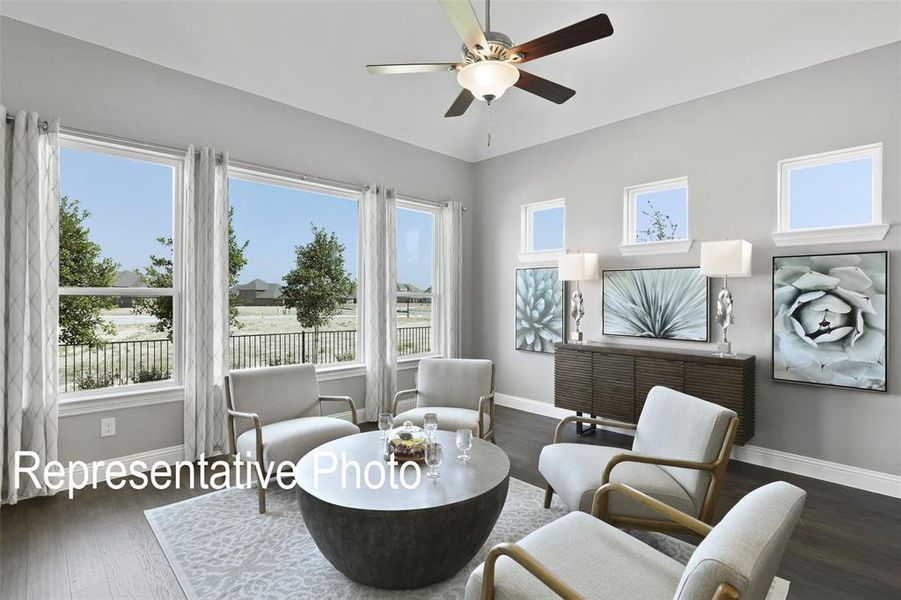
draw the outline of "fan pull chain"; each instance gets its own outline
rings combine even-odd
[[[491,104],[489,101],[487,104],[487,147],[491,147]]]

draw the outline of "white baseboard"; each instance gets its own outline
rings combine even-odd
[[[731,457],[742,462],[753,464],[863,490],[894,497],[901,498],[901,476],[867,469],[752,445],[734,446]]]
[[[511,408],[557,419],[575,415],[575,411],[559,408],[550,403],[530,399],[496,392],[495,397],[497,405]],[[602,429],[633,436],[634,430],[603,426]]]
[[[129,471],[132,464],[140,461],[149,467],[158,462],[164,462],[171,465],[184,459],[184,444],[138,453],[121,457],[107,459],[86,463],[77,464],[75,469],[66,469],[65,478],[67,484],[62,490],[70,488],[73,479],[80,482],[87,476],[87,486],[110,480],[107,476],[107,465],[112,462],[122,462]],[[94,476],[94,463],[100,463],[96,470],[97,477]]]
[[[901,498],[901,476],[828,461],[752,445],[734,446],[731,458],[743,462],[808,477],[897,498]],[[549,403],[501,393],[496,393],[496,400],[498,405],[522,411],[558,419],[573,415],[574,411],[558,408]],[[617,428],[604,428],[631,436],[633,431]]]

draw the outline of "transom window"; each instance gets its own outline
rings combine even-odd
[[[397,313],[397,353],[400,358],[434,354],[437,347],[435,309],[438,298],[437,247],[437,225],[438,211],[433,207],[407,200],[398,199],[396,213]]]
[[[359,192],[315,186],[295,178],[230,167],[229,200],[231,215],[230,244],[230,337],[229,356],[231,369],[305,363],[327,365],[361,362],[361,304],[358,300],[359,255],[358,250],[358,208]]]
[[[520,259],[525,262],[532,262],[550,260],[565,252],[565,198],[552,200],[524,205],[521,210],[521,252]]]
[[[626,187],[624,191],[624,216],[622,254],[645,254],[686,252],[690,249],[688,183],[687,176],[668,180]]]
[[[181,227],[180,214],[184,157],[67,135],[61,136],[60,165],[59,385],[61,393],[93,391],[129,385],[149,385],[180,381]]]
[[[780,188],[779,193],[779,232],[811,229],[878,224],[882,223],[881,177],[882,144],[841,150],[779,161]]]

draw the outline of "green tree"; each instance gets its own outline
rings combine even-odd
[[[669,215],[658,209],[649,200],[648,205],[648,210],[642,210],[642,214],[646,215],[650,220],[647,228],[638,231],[638,242],[674,240],[678,226]]]
[[[281,291],[285,307],[295,309],[298,322],[305,328],[314,328],[313,360],[316,361],[318,354],[318,336],[319,328],[327,324],[330,318],[338,314],[341,306],[355,291],[355,284],[345,269],[343,253],[345,249],[334,232],[330,233],[311,224],[313,238],[310,242],[295,247],[296,261],[295,267],[284,276],[285,285]]]
[[[157,241],[168,251],[162,255],[151,255],[149,267],[140,272],[148,287],[173,287],[173,266],[172,255],[173,241],[171,237],[158,237]],[[154,329],[159,332],[166,333],[168,339],[172,340],[172,327],[173,309],[171,296],[157,298],[140,298],[135,301],[134,312],[140,314],[148,314],[156,318]],[[233,224],[233,208],[229,207],[228,252],[229,290],[237,285],[239,274],[247,262],[244,253],[249,244],[248,240],[238,243]],[[243,326],[237,320],[240,299],[237,293],[229,291],[229,323],[231,327],[239,328]]]
[[[101,257],[101,247],[90,239],[90,228],[84,223],[91,214],[85,209],[81,209],[77,199],[64,196],[60,199],[59,212],[59,287],[113,287],[117,265],[111,258]],[[107,296],[61,296],[59,300],[59,339],[62,344],[86,344],[93,347],[105,343],[100,334],[115,335],[115,325],[99,316],[102,310],[116,308],[115,298]]]

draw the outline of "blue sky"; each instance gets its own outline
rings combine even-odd
[[[161,254],[162,248],[156,241],[157,236],[172,236],[172,199],[173,171],[171,167],[62,147],[60,165],[62,194],[78,199],[81,206],[91,213],[86,223],[92,240],[101,246],[103,255],[119,263],[122,270],[146,267],[150,253]],[[294,265],[294,247],[311,239],[311,223],[335,233],[345,246],[345,265],[352,277],[357,277],[357,201],[294,189],[230,178],[229,201],[235,212],[233,223],[239,242],[251,241],[244,254],[248,261],[238,278],[242,283],[258,278],[277,284]],[[413,284],[423,289],[431,285],[432,215],[418,211],[398,210],[398,281]]]
[[[532,249],[536,251],[561,249],[564,248],[564,229],[565,209],[562,207],[538,210],[534,211],[532,219],[533,223],[532,228]]]
[[[104,256],[118,262],[123,270],[147,267],[149,254],[161,254],[163,248],[155,241],[158,236],[172,237],[172,202],[173,168],[164,166],[63,147],[60,154],[60,175],[61,195],[79,199],[81,207],[91,212],[87,221],[91,240],[100,245]]]
[[[636,195],[636,241],[656,241],[656,236],[649,238],[641,232],[651,227],[653,213],[655,209],[670,217],[670,223],[675,224],[676,228],[672,235],[668,235],[666,239],[682,239],[686,237],[687,217],[686,204],[687,191],[685,187]],[[671,231],[667,229],[667,235]]]
[[[789,176],[791,203],[791,229],[797,229],[871,223],[872,219],[871,197],[872,193],[872,159],[864,158],[856,160],[792,170]]]

